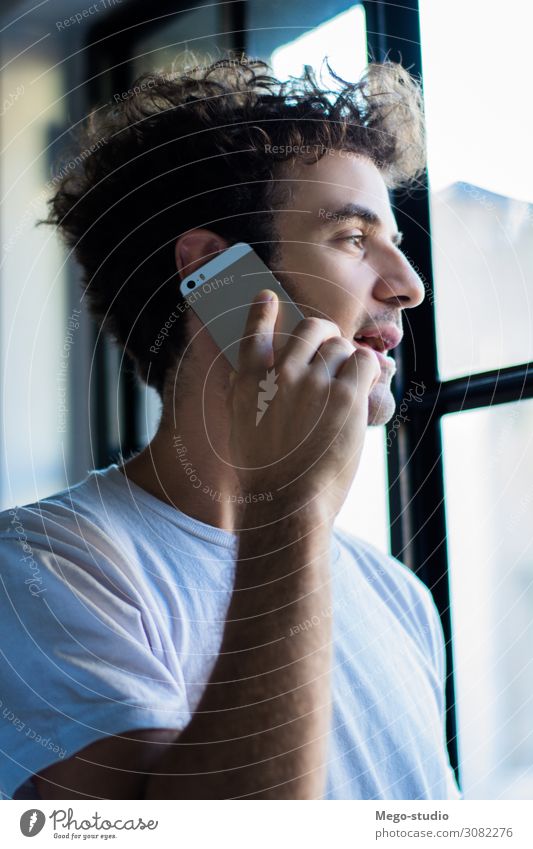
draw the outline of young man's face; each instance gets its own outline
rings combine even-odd
[[[295,160],[283,176],[291,179],[292,196],[286,207],[276,212],[275,222],[281,243],[279,255],[272,270],[294,300],[300,304],[305,315],[313,315],[336,322],[343,335],[351,341],[360,334],[378,332],[378,341],[389,349],[394,342],[387,342],[387,332],[391,326],[402,333],[402,309],[418,306],[424,298],[424,285],[396,244],[400,240],[385,183],[378,169],[370,160],[348,151],[332,151],[310,166]],[[380,425],[390,421],[396,408],[389,384],[395,372],[394,362],[390,356],[381,366],[383,376],[370,393],[368,425]],[[360,207],[359,212],[368,211],[367,220],[352,215],[356,210],[348,207]]]

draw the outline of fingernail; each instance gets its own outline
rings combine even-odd
[[[261,291],[258,295],[256,299],[257,302],[265,302],[272,301],[273,299],[273,293],[269,290],[266,289]]]

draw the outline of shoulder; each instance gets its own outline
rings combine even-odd
[[[95,471],[79,483],[34,503],[13,507],[0,513],[0,592],[17,607],[29,605],[31,597],[49,601],[53,598],[58,606],[73,599],[73,592],[79,598],[100,600],[101,605],[108,606],[111,595],[126,598],[133,574],[137,568],[137,559],[130,556],[128,537],[121,532],[118,517],[120,511],[114,509],[106,484],[105,470],[103,474]]]
[[[442,642],[442,631],[439,614],[430,590],[422,580],[416,576],[412,570],[399,560],[371,543],[343,529],[335,528],[335,533],[340,543],[356,561],[367,583],[371,585],[380,598],[411,632],[415,633],[425,650],[441,662]]]
[[[0,760],[0,793],[9,798],[30,772],[35,774],[58,761],[57,783],[61,783],[74,762],[65,760],[106,735],[123,736],[123,730],[168,728],[175,733],[190,720],[185,681],[178,659],[181,643],[170,641],[168,618],[160,607],[142,557],[135,557],[126,531],[134,521],[122,518],[125,500],[117,486],[108,487],[93,474],[87,481],[42,500],[2,512],[0,531],[0,646],[3,662],[1,705],[4,721],[0,722],[0,749],[10,756]],[[98,747],[98,755],[121,759],[127,750],[137,762],[159,747],[149,742],[113,740]],[[103,787],[103,775],[94,775],[93,785]],[[93,748],[84,754],[96,756]],[[171,636],[180,632],[177,625]]]
[[[335,533],[339,541],[356,559],[369,578],[378,581],[378,579],[389,586],[415,596],[421,596],[426,599],[432,595],[426,585],[403,563],[389,553],[381,550],[370,542],[343,529],[335,528]]]
[[[104,470],[90,472],[85,479],[45,498],[20,506],[15,506],[0,512],[0,563],[9,559],[11,551],[17,551],[19,560],[23,554],[31,556],[32,552],[50,551],[62,554],[67,551],[73,556],[78,548],[86,550],[88,546],[95,545],[105,554],[107,546],[114,549],[113,519],[117,518],[108,513],[110,489],[108,475],[112,467]]]
[[[21,506],[17,505],[0,512],[0,539],[23,537],[26,532],[42,532],[47,526],[52,533],[54,526],[67,529],[75,525],[77,519],[91,520],[102,513],[102,485],[107,490],[111,471],[115,467],[108,467],[107,469],[92,471],[82,480],[42,499]]]

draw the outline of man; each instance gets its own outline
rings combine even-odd
[[[421,303],[424,288],[402,252],[387,189],[413,181],[424,163],[419,89],[397,64],[373,65],[357,86],[340,82],[336,96],[321,91],[310,74],[280,91],[259,62],[240,62],[222,61],[175,77],[150,75],[138,81],[135,96],[92,116],[83,144],[93,152],[62,183],[52,201],[51,216],[83,267],[93,313],[135,362],[140,376],[159,391],[162,401],[161,424],[152,442],[134,458],[91,473],[85,481],[44,501],[1,514],[3,697],[9,718],[2,723],[0,784],[6,797],[83,798],[443,799],[460,797],[447,756],[444,734],[444,645],[439,619],[428,590],[403,564],[333,525],[358,468],[366,426],[387,423],[395,411],[390,386],[395,361],[377,354],[396,347],[402,335],[402,311]],[[250,309],[236,375],[199,320],[178,295],[179,280],[237,241],[251,242],[306,316],[281,348],[276,343],[277,298],[256,299]],[[256,421],[259,383],[274,369],[277,387],[260,422]]]

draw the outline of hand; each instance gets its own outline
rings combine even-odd
[[[316,499],[332,522],[339,511],[359,466],[367,426],[369,393],[381,376],[381,367],[373,350],[353,344],[341,335],[339,327],[331,321],[313,317],[304,319],[298,324],[285,346],[275,353],[273,349],[273,334],[278,311],[278,300],[275,293],[268,290],[273,300],[261,302],[261,292],[253,301],[240,347],[238,373],[233,373],[227,403],[231,419],[230,454],[244,494],[271,491],[277,505],[296,501],[302,505]]]

